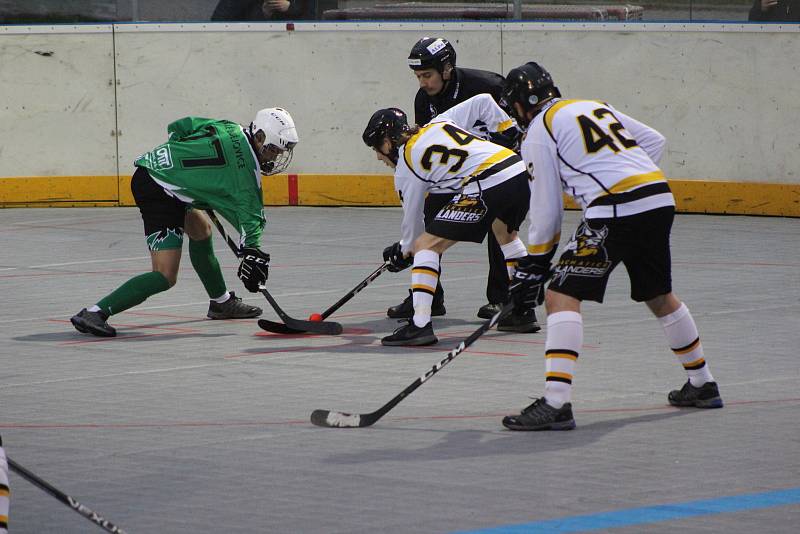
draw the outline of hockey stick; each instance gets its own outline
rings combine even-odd
[[[466,349],[482,335],[493,327],[499,320],[507,315],[514,307],[514,303],[508,303],[490,319],[484,323],[474,332],[464,340],[444,358],[383,406],[374,412],[363,414],[354,414],[325,410],[314,410],[311,415],[311,421],[315,426],[346,428],[355,428],[371,426],[420,386]]]
[[[322,322],[301,320],[292,318],[280,307],[272,296],[263,286],[260,291],[283,321],[286,327],[298,332],[306,331],[318,334],[333,335],[337,335],[342,333],[342,328],[341,324],[334,322]],[[205,210],[230,248],[237,257],[241,257],[241,252],[238,246],[227,233],[219,220],[213,210]],[[261,323],[278,325],[279,323],[263,320],[258,321],[259,326],[267,330]]]
[[[332,305],[321,314],[323,321],[350,300],[388,269],[389,263],[384,263],[344,296]],[[261,319],[259,322],[259,326],[266,330],[277,333],[286,334],[296,334],[303,333],[306,331],[292,329],[283,324]]]
[[[115,534],[127,534],[123,529],[115,525],[81,503],[56,488],[30,471],[26,469],[7,457],[7,461],[10,468],[15,472],[28,481],[51,495],[81,515],[93,522],[106,531]]]

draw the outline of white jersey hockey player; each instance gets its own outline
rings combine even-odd
[[[396,108],[380,109],[372,115],[363,135],[364,143],[375,150],[378,159],[395,169],[394,182],[403,206],[401,240],[384,250],[384,259],[390,262],[392,270],[399,271],[413,264],[411,288],[415,314],[408,324],[382,340],[383,345],[424,345],[437,342],[430,321],[431,304],[439,273],[439,255],[458,241],[482,242],[489,230],[493,230],[511,269],[516,259],[525,255],[525,246],[516,234],[527,211],[530,191],[528,186],[529,176],[519,155],[507,148],[480,138],[466,128],[480,122],[489,134],[502,132],[515,126],[511,118],[486,94],[473,97],[439,115],[425,126],[409,126],[404,112]],[[450,192],[453,196],[428,225],[424,226],[423,207],[427,192],[440,193]]]

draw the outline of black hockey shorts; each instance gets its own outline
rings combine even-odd
[[[528,212],[530,195],[529,176],[527,172],[523,172],[489,189],[482,189],[479,182],[467,185],[462,192],[454,195],[426,225],[426,232],[436,236],[456,241],[481,243],[491,229],[494,220],[499,219],[506,224],[509,232],[518,231]]]
[[[190,206],[176,198],[167,194],[162,187],[153,180],[145,168],[137,167],[131,181],[131,191],[142,216],[146,241],[149,249],[155,251],[181,248],[183,241],[183,229],[185,215]]]
[[[583,300],[602,302],[610,274],[620,262],[624,264],[629,275],[631,290],[630,296],[634,301],[643,302],[672,291],[671,276],[670,234],[674,216],[674,206],[656,209],[630,216],[615,218],[582,220],[566,246],[554,269],[554,275],[549,285],[549,289]]]

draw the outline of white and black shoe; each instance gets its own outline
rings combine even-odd
[[[100,337],[116,337],[116,330],[107,323],[108,315],[101,311],[95,312],[91,312],[84,308],[77,314],[72,317],[70,321],[79,332],[91,334]]]
[[[218,303],[212,300],[210,303],[207,316],[212,319],[239,319],[254,318],[260,316],[264,310],[256,306],[252,306],[245,303],[231,291],[229,299],[222,303]]]

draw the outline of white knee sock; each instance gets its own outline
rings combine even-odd
[[[506,263],[509,279],[513,278],[515,272],[518,259],[527,255],[527,250],[521,239],[517,238],[509,243],[500,247],[502,252],[503,252]]]
[[[544,396],[548,404],[560,409],[565,403],[570,402],[574,366],[581,350],[583,337],[582,317],[579,313],[571,311],[564,311],[550,314],[547,320],[546,357],[545,390]]]
[[[431,308],[434,294],[438,283],[439,273],[439,255],[434,251],[425,249],[415,253],[412,270],[412,290],[414,313],[413,319],[414,323],[417,327],[422,327],[431,321]]]
[[[8,475],[8,466],[4,450],[2,446],[0,446],[0,534],[6,534],[7,530],[9,510],[9,501],[10,495]]]
[[[668,315],[658,318],[671,349],[675,354],[687,373],[690,381],[693,386],[697,387],[714,380],[706,363],[697,328],[688,308],[683,302],[679,309]]]

